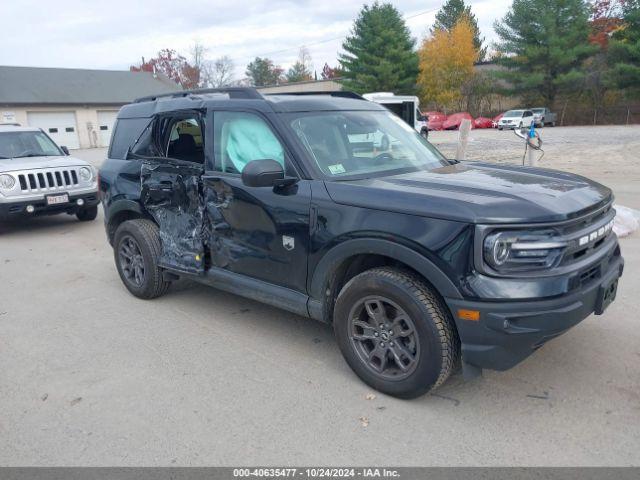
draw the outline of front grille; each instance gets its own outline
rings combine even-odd
[[[35,173],[18,174],[18,181],[22,192],[40,192],[64,190],[78,186],[78,175],[75,169],[63,169],[59,170],[47,170]]]
[[[614,233],[610,230],[605,232],[604,236],[598,235],[597,238],[581,245],[578,240],[582,237],[587,236],[605,226],[614,218],[614,213],[610,204],[604,208],[586,215],[579,219],[559,229],[568,243],[568,245],[559,264],[560,266],[572,264],[586,259],[598,253],[603,246]]]

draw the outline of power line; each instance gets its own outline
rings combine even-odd
[[[343,35],[306,44],[302,44],[294,47],[290,47],[283,49],[253,56],[253,55],[238,58],[239,61],[251,59],[258,57],[264,58],[269,56],[287,52],[294,50],[298,50],[303,47],[310,47],[334,41],[343,39],[346,34]],[[404,20],[408,20],[424,15],[437,12],[438,8],[425,11],[421,12],[411,15],[407,16],[403,16]]]

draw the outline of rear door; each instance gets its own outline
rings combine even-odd
[[[138,141],[132,153],[142,159],[141,174],[142,187],[141,200],[146,210],[155,220],[159,226],[162,251],[159,263],[161,267],[182,272],[196,274],[203,273],[205,264],[204,247],[204,212],[202,190],[202,177],[204,165],[204,117],[199,111],[184,111],[156,117]]]

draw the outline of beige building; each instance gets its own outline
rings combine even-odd
[[[71,149],[101,147],[108,147],[115,118],[120,107],[138,97],[180,90],[179,86],[163,75],[145,72],[0,66],[0,123],[14,123],[41,128],[59,144]]]

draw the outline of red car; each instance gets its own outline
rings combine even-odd
[[[460,126],[463,119],[469,119],[472,123],[472,129],[473,127],[473,117],[467,112],[459,112],[461,113],[456,113],[448,116],[446,121],[444,122],[443,127],[446,130],[457,130]]]
[[[430,112],[425,112],[428,117],[428,130],[443,130],[443,124],[447,119],[447,115],[441,112],[434,111]]]
[[[474,120],[472,124],[473,128],[482,129],[492,128],[493,126],[493,121],[491,118],[483,117],[479,117]]]

